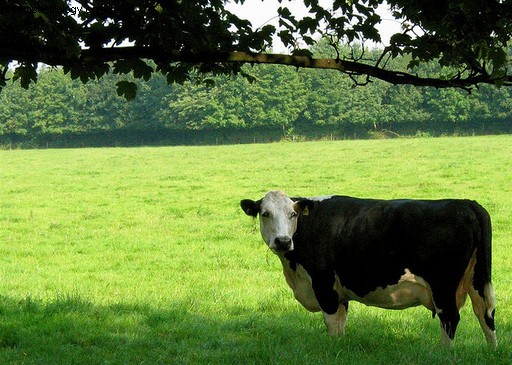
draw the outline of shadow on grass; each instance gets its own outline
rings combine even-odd
[[[350,327],[350,333],[342,338],[331,338],[326,335],[323,326],[315,324],[322,319],[301,312],[283,313],[259,313],[241,307],[224,308],[215,315],[207,315],[191,309],[189,303],[181,302],[170,303],[167,308],[154,308],[148,305],[115,304],[100,306],[74,295],[46,302],[29,298],[19,301],[0,296],[0,364],[255,364],[388,364],[421,364],[478,363],[509,364],[512,359],[508,350],[503,347],[496,352],[491,352],[481,343],[458,344],[451,350],[440,349],[437,345],[437,340],[423,338],[421,332],[411,336],[404,336],[403,332],[390,330],[390,325],[383,320],[356,315]]]

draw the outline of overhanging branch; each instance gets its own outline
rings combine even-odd
[[[80,66],[87,67],[91,65],[126,59],[150,59],[160,63],[182,62],[199,64],[206,63],[241,63],[286,65],[300,68],[327,69],[336,70],[351,75],[365,75],[394,84],[408,84],[416,86],[430,86],[438,88],[456,87],[466,89],[481,83],[493,84],[498,81],[505,86],[512,86],[512,76],[508,75],[499,80],[493,79],[488,75],[479,74],[464,78],[460,77],[449,79],[427,78],[399,71],[393,71],[358,62],[336,59],[317,59],[306,56],[278,54],[254,53],[238,51],[228,52],[204,52],[196,53],[176,51],[166,51],[149,47],[119,47],[82,50],[79,58],[68,58],[60,52],[54,50],[20,49],[3,49],[0,45],[0,59],[11,59],[20,62],[41,62],[53,66],[66,66],[71,67]]]

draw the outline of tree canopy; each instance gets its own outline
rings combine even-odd
[[[18,83],[9,83],[0,95],[0,148],[35,147],[125,146],[155,144],[202,144],[258,142],[281,140],[368,138],[510,133],[512,129],[512,88],[495,88],[491,85],[483,85],[469,95],[463,90],[452,88],[438,89],[431,87],[420,88],[409,85],[394,85],[377,80],[364,87],[354,88],[351,80],[342,74],[325,70],[298,69],[273,65],[261,65],[255,68],[245,64],[241,69],[258,80],[252,83],[243,77],[215,76],[213,86],[189,82],[167,86],[165,76],[156,73],[149,81],[137,80],[131,75],[117,75],[110,73],[99,80],[92,80],[84,84],[65,75],[61,68],[39,67],[37,83],[24,91]],[[137,97],[129,104],[115,93],[115,84],[121,80],[135,82],[138,88]],[[310,49],[316,58],[328,54],[328,45],[325,41]],[[392,68],[401,69],[409,62],[409,57],[398,57],[390,61]],[[434,63],[418,67],[433,71],[440,67]],[[350,48],[344,48],[342,53],[350,53]]]
[[[226,9],[226,0],[170,1],[140,0],[75,0],[0,0],[0,87],[7,85],[8,69],[14,69],[12,80],[19,80],[24,88],[37,79],[37,64],[42,63],[52,66],[60,66],[75,79],[79,78],[82,82],[100,78],[110,71],[120,74],[132,73],[137,78],[148,80],[154,72],[163,73],[168,83],[181,83],[192,78],[209,82],[210,75],[243,73],[243,63],[283,64],[298,67],[334,69],[351,76],[356,83],[365,83],[375,78],[395,84],[409,84],[423,86],[470,88],[481,83],[511,86],[512,82],[511,63],[507,45],[512,35],[512,0],[488,0],[483,2],[471,0],[334,0],[326,8],[317,0],[302,0],[309,11],[309,16],[298,18],[289,10],[289,1],[282,0],[278,12],[279,26],[267,25],[257,28]],[[391,9],[393,17],[402,23],[402,31],[392,36],[389,45],[381,49],[379,57],[367,58],[364,51],[340,55],[338,44],[356,45],[360,49],[364,41],[380,42],[381,36],[376,27],[381,20],[376,10],[383,3]],[[317,41],[319,35],[330,40],[335,56],[327,59],[314,58],[307,49]],[[415,67],[434,60],[446,68],[433,76],[418,74]],[[401,55],[411,56],[406,71],[391,69],[388,60]],[[128,98],[135,96],[136,83],[122,80],[118,85],[118,92]],[[288,48],[289,54],[272,54],[272,41],[276,34]],[[232,0],[241,4],[245,0]]]

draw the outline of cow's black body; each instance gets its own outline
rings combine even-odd
[[[472,256],[476,251],[481,263],[475,277],[477,290],[483,294],[483,284],[490,282],[490,221],[487,212],[475,202],[466,200],[445,200],[431,201],[409,200],[395,200],[387,201],[334,196],[320,201],[310,200],[309,214],[300,216],[297,230],[294,236],[295,250],[285,254],[291,263],[301,264],[312,278],[314,291],[321,307],[326,313],[334,313],[338,306],[338,299],[333,287],[336,273],[341,284],[361,297],[378,288],[396,284],[406,268],[425,279],[431,287],[436,307],[442,309],[455,308],[455,293]]]
[[[314,198],[287,198],[282,192],[271,192],[260,201],[243,200],[241,206],[247,214],[255,216],[265,210],[265,219],[282,209],[282,199],[286,198],[298,213],[292,248],[279,253],[280,244],[289,242],[280,235],[275,241],[266,243],[275,248],[283,264],[285,276],[297,299],[309,310],[321,309],[327,317],[336,314],[342,323],[332,333],[338,333],[343,329],[349,300],[356,300],[369,305],[400,309],[415,305],[423,305],[439,316],[447,340],[453,339],[460,318],[459,311],[463,305],[467,294],[471,297],[474,311],[489,343],[496,347],[494,320],[494,294],[491,283],[491,222],[488,212],[475,201],[450,199],[440,200],[381,200],[334,196]],[[305,270],[311,279],[310,285],[300,270]],[[261,220],[262,227],[267,231],[268,221]],[[310,300],[313,293],[319,306]]]

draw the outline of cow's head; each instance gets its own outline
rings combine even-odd
[[[255,201],[249,199],[245,199],[240,202],[242,210],[249,216],[256,217],[259,213],[260,223],[260,228],[263,239],[271,250],[278,254],[285,253],[294,249],[293,236],[297,229],[297,221],[300,214],[307,215],[312,207],[312,202],[306,199],[294,201],[281,191],[269,191],[262,199]]]

